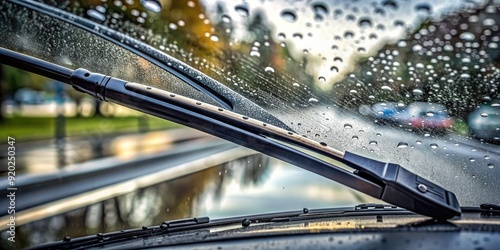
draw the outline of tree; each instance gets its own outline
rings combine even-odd
[[[1,105],[3,102],[5,98],[4,97],[4,88],[2,83],[3,75],[3,66],[4,65],[0,64],[0,123],[2,123],[4,121],[3,112],[1,112]]]

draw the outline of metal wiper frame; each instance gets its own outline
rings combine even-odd
[[[0,63],[23,69],[70,84],[77,90],[88,94],[97,99],[112,102],[149,114],[176,122],[208,133],[290,163],[374,197],[420,214],[443,220],[460,215],[461,211],[457,200],[454,194],[396,164],[380,162],[348,152],[343,152],[330,147],[323,143],[312,140],[288,130],[271,125],[268,121],[280,121],[266,112],[255,119],[242,115],[232,102],[221,108],[159,89],[80,69],[72,70],[16,52],[0,48]],[[352,172],[317,158],[297,148],[288,146],[286,143],[322,154],[356,170]],[[39,3],[16,1],[11,1],[38,11]],[[195,77],[189,78],[172,73],[182,81],[195,81]],[[221,94],[213,89],[205,91],[210,86],[204,86],[202,92],[207,93],[219,93],[214,100]],[[83,18],[72,16],[72,23]],[[151,56],[145,56],[149,60],[159,60]],[[146,52],[131,51],[143,56]],[[51,9],[45,8],[40,12],[47,13]],[[103,37],[113,42],[117,42],[107,37]],[[116,43],[126,48],[131,47]],[[72,15],[65,12],[66,17]],[[104,33],[94,33],[99,36]],[[262,117],[266,118],[264,123]]]

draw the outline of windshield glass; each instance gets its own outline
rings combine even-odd
[[[69,1],[39,0],[45,4],[87,19],[97,24],[90,32],[58,19],[5,2],[0,3],[0,46],[25,53],[70,68],[83,67],[93,71],[149,85],[216,105],[221,103],[197,90],[156,65],[117,45],[126,44],[136,52],[145,50],[172,56],[163,58],[165,65],[193,75],[194,79],[204,74],[218,81],[223,88],[207,83],[207,87],[222,96],[238,94],[263,108],[281,121],[272,123],[337,149],[350,151],[372,158],[399,164],[455,193],[461,206],[477,206],[482,203],[500,203],[500,90],[500,52],[499,48],[500,1],[360,1],[296,1],[124,0]],[[135,186],[109,186],[99,197],[87,196],[85,203],[59,210],[46,207],[47,216],[25,219],[19,230],[32,237],[24,246],[60,239],[67,235],[78,236],[161,223],[165,220],[194,216],[220,217],[298,209],[353,205],[376,200],[295,167],[253,152],[235,153],[233,146],[191,131],[181,131],[173,138],[162,133],[109,139],[103,151],[112,151],[131,168],[112,175],[118,178],[137,166],[155,166],[157,172],[138,174],[136,178],[162,180]],[[104,171],[108,164],[106,160],[61,170],[46,184],[68,182],[65,175],[78,174],[77,168]],[[183,165],[185,158],[172,158],[170,154],[199,155],[199,145],[215,148],[194,165]],[[245,112],[246,99],[229,98],[237,112]],[[160,148],[157,143],[171,140],[192,143],[179,148],[170,145]],[[150,147],[155,147],[154,153],[164,154],[155,161],[134,159],[149,156]],[[177,164],[176,172],[161,175],[168,164]],[[108,35],[110,31],[118,31],[111,41],[98,37]],[[226,158],[212,161],[222,151],[226,152]],[[41,227],[54,229],[34,235]],[[43,164],[38,158],[32,162],[17,164]],[[205,167],[182,172],[200,164]]]
[[[37,12],[29,11],[9,3],[4,3],[1,7],[0,21],[0,45],[8,49],[25,53],[32,56],[73,69],[82,68],[108,75],[119,76],[123,79],[136,82],[146,82],[151,86],[157,86],[163,89],[218,105],[214,101],[192,88],[182,81],[141,57],[137,56],[114,44],[70,24]]]
[[[186,63],[208,75],[269,111],[296,132],[341,150],[347,150],[381,160],[398,163],[456,193],[461,205],[476,205],[482,202],[500,203],[498,182],[500,128],[499,53],[499,1],[373,1],[180,1],[118,1],[77,1],[61,4],[50,1],[42,1],[85,17],[142,41]]]

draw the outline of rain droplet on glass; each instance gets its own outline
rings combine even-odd
[[[160,12],[162,8],[161,4],[159,0],[142,0],[140,1],[144,8],[146,9],[153,12]]]
[[[264,72],[273,73],[275,72],[274,68],[273,68],[269,66],[264,69],[266,71]]]
[[[310,103],[317,103],[318,101],[319,100],[315,98],[311,98],[307,101]]]
[[[290,10],[283,10],[280,15],[286,21],[291,22],[295,22],[297,20],[297,16],[295,12],[296,11]]]
[[[249,13],[248,6],[244,5],[237,5],[236,7],[235,5],[235,10],[240,16],[244,17],[248,17],[249,15]]]
[[[216,35],[212,35],[210,38],[212,41],[217,42],[219,41],[219,37]]]

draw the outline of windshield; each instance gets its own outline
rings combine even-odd
[[[43,1],[82,16],[138,39],[172,56],[210,76],[264,108],[296,132],[341,150],[347,150],[381,160],[395,162],[455,192],[462,205],[472,205],[485,202],[499,203],[498,186],[500,126],[499,113],[499,26],[498,1],[471,2],[467,1],[384,1],[296,1],[106,1],[102,2],[74,1],[58,5],[51,1]]]
[[[44,0],[40,2],[85,18],[130,37],[178,60],[179,64],[165,64],[184,71],[187,65],[221,83],[224,88],[206,85],[221,96],[238,94],[263,108],[279,120],[273,124],[343,151],[349,151],[383,161],[396,163],[455,193],[461,206],[477,206],[482,203],[500,203],[500,98],[499,1],[284,1],[194,1],[143,0],[71,1]],[[190,179],[176,179],[112,199],[101,198],[103,202],[26,226],[28,232],[75,217],[80,218],[78,227],[93,229],[75,234],[80,235],[157,223],[163,219],[207,215],[218,217],[311,207],[339,206],[374,201],[356,192],[336,192],[337,185],[287,164],[252,153],[244,153],[237,163],[221,161]],[[26,53],[71,68],[84,67],[90,70],[149,85],[219,106],[224,105],[167,73],[162,69],[112,43],[62,21],[42,15],[22,16],[25,10],[3,6],[13,12],[3,11],[3,20],[26,20],[20,23],[3,23],[5,32],[0,33],[1,46]],[[67,41],[76,41],[82,51],[96,51],[95,55],[80,53]],[[233,102],[236,112],[243,112],[246,102]],[[53,234],[60,234],[72,225],[66,223]],[[186,191],[171,195],[170,190],[197,190],[192,193]],[[60,43],[45,43],[55,36]],[[119,139],[112,144],[125,147]],[[97,27],[96,33],[102,35],[106,33]],[[140,217],[148,213],[156,215],[148,218]],[[301,200],[291,206],[290,201]]]

